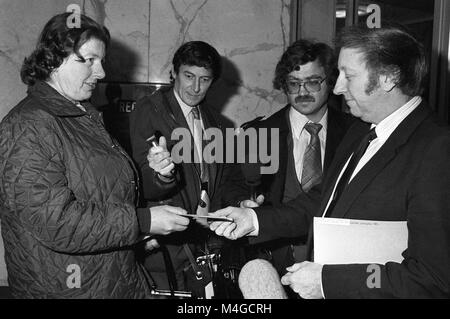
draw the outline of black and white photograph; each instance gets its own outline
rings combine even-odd
[[[152,311],[162,311],[170,317],[259,318],[280,318],[285,311],[295,311],[315,299],[450,299],[450,0],[0,0],[0,271],[0,304],[16,299],[142,299],[151,302]]]

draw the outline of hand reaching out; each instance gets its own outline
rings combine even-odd
[[[232,206],[219,210],[209,215],[213,216],[228,217],[233,219],[234,222],[214,222],[210,224],[210,230],[214,231],[217,235],[225,237],[232,240],[235,240],[251,233],[255,230],[255,228],[253,216],[254,212],[249,208],[245,208],[231,207]]]

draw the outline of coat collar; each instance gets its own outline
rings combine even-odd
[[[83,116],[87,114],[75,105],[75,104],[64,97],[48,84],[42,81],[38,81],[33,85],[28,87],[27,93],[31,96],[37,98],[46,103],[39,104],[41,108],[56,116],[61,117],[74,117]],[[85,106],[88,112],[92,110],[92,106],[84,104],[82,105]]]
[[[44,102],[39,104],[39,107],[53,115],[59,117],[79,117],[87,115],[100,122],[101,114],[88,100],[81,103],[86,110],[86,113],[78,107],[72,102],[67,99],[46,83],[42,81],[38,81],[33,85],[28,87],[27,93],[31,96],[36,98]]]

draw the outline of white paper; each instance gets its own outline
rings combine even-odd
[[[403,260],[402,253],[407,247],[408,233],[406,221],[397,221],[393,222],[387,221],[361,220],[348,219],[326,218],[314,217],[314,261],[321,264],[355,264],[370,263],[384,264],[389,261],[400,262]]]

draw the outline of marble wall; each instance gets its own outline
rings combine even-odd
[[[259,115],[265,115],[277,111],[284,102],[281,92],[272,90],[272,79],[276,63],[289,42],[290,0],[197,0],[192,1],[158,0],[151,1],[149,82],[167,79],[173,55],[177,48],[184,42],[192,40],[203,40],[213,45],[224,58],[224,75],[212,90],[208,97],[209,101],[228,118],[238,125]]]
[[[52,15],[58,12],[64,11],[68,4],[74,1],[66,0],[57,1],[55,0],[0,0],[0,68],[1,72],[0,81],[0,119],[2,119],[11,108],[25,96],[26,90],[26,86],[21,82],[19,73],[23,60],[32,50],[36,43],[38,35],[44,25]]]
[[[0,69],[2,73],[0,80],[0,121],[26,94],[26,86],[21,82],[19,74],[23,59],[32,52],[40,32],[49,18],[58,13],[65,11],[69,4],[78,4],[83,12],[108,27],[112,36],[112,43],[105,68],[108,74],[106,81],[112,82],[141,83],[168,83],[173,54],[182,43],[193,40],[201,40],[212,44],[224,58],[224,75],[211,89],[207,98],[212,105],[237,126],[258,116],[271,114],[280,109],[286,102],[282,93],[272,88],[272,80],[275,66],[284,49],[289,45],[290,25],[290,0],[71,0],[0,0]],[[6,283],[6,272],[2,258],[2,243],[0,237],[0,286]]]
[[[26,88],[21,82],[19,76],[20,67],[24,58],[32,51],[41,28],[51,16],[66,9],[69,4],[78,4],[84,12],[109,28],[113,39],[106,67],[108,75],[106,81],[147,83],[151,82],[168,82],[173,54],[182,43],[192,40],[200,40],[208,42],[214,46],[224,58],[224,76],[212,89],[208,97],[209,102],[237,126],[257,116],[273,114],[285,103],[284,95],[272,89],[273,72],[277,61],[289,43],[290,9],[290,0],[95,0],[0,0],[0,66],[3,75],[0,79],[0,120],[25,94]]]

